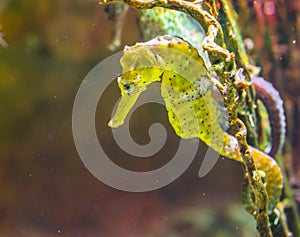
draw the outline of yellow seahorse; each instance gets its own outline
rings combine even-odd
[[[109,123],[110,127],[117,127],[123,124],[125,118],[141,93],[146,90],[148,85],[156,81],[161,83],[161,94],[164,100],[168,114],[169,120],[177,135],[183,138],[199,138],[209,146],[218,152],[223,156],[242,162],[242,159],[236,138],[225,131],[224,121],[225,109],[222,105],[222,97],[218,95],[218,90],[215,84],[216,80],[206,67],[202,58],[194,47],[187,42],[177,37],[167,35],[160,36],[146,43],[138,43],[131,47],[125,47],[123,56],[121,60],[121,64],[123,68],[123,73],[118,79],[118,84],[120,88],[122,97],[117,109],[113,117]],[[280,198],[281,192],[283,185],[281,172],[275,160],[266,154],[251,146],[251,154],[255,162],[256,167],[265,174],[264,180],[269,198],[269,211],[272,212]]]

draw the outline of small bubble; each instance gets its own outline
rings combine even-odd
[[[248,50],[252,50],[254,47],[254,43],[252,39],[248,38],[247,38],[243,40],[245,41],[244,42]]]
[[[51,141],[54,139],[54,135],[50,133],[47,135],[48,140]]]
[[[202,196],[205,197],[206,195],[206,193],[202,193]]]

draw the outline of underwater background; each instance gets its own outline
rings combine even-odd
[[[117,190],[107,186],[94,177],[84,166],[75,148],[72,133],[72,112],[74,100],[79,86],[89,71],[102,60],[114,53],[107,48],[113,37],[114,23],[108,19],[103,7],[94,0],[45,0],[41,1],[27,0],[0,0],[0,22],[3,38],[0,42],[0,185],[0,236],[110,236],[151,236],[155,237],[204,236],[222,237],[231,236],[244,237],[256,236],[254,219],[243,209],[241,198],[241,188],[243,180],[243,165],[228,159],[220,158],[210,173],[201,179],[197,175],[204,155],[205,145],[201,143],[196,157],[189,169],[176,181],[159,190],[143,193],[130,193]],[[262,0],[255,3],[251,1],[238,1],[241,29],[249,48],[249,53],[258,66],[262,66],[262,74],[266,80],[271,81],[280,92],[285,103],[287,122],[287,140],[284,151],[286,165],[289,169],[291,183],[297,187],[300,178],[298,170],[300,151],[300,56],[299,48],[300,34],[300,1]],[[149,161],[138,161],[123,153],[117,149],[107,123],[110,117],[113,104],[119,97],[119,90],[116,82],[104,96],[103,100],[106,107],[102,110],[97,110],[96,119],[102,117],[106,123],[96,125],[97,130],[104,134],[102,141],[107,153],[117,162],[137,170],[145,170],[165,164],[179,140],[168,123],[166,113],[163,107],[154,107],[142,108],[135,113],[133,135],[141,143],[148,143],[148,131],[144,121],[150,117],[163,123],[168,132],[168,147],[157,157]],[[124,45],[131,45],[141,40],[136,22],[137,10],[129,9],[122,37],[122,49]]]

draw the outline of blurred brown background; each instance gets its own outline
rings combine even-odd
[[[206,147],[201,143],[197,157],[190,168],[177,180],[163,189],[146,193],[128,193],[116,190],[105,185],[92,176],[82,163],[76,151],[72,135],[71,123],[73,102],[78,89],[86,74],[97,64],[106,57],[113,54],[107,48],[112,38],[113,23],[109,21],[96,0],[60,0],[0,0],[0,24],[5,35],[4,39],[8,44],[7,48],[0,47],[0,185],[0,236],[127,236],[133,237],[138,236],[255,236],[255,229],[252,217],[244,212],[241,202],[242,167],[239,163],[225,159],[220,159],[208,175],[200,179],[197,175]],[[172,143],[177,144],[178,140],[166,122],[166,112],[162,107],[151,107],[138,112],[133,132],[136,137],[142,139],[147,136],[147,128],[140,129],[144,116],[163,121],[169,132],[168,142],[172,154]],[[131,9],[127,17],[125,29],[122,39],[124,44],[132,44],[140,39],[136,24],[136,11]],[[97,125],[98,132],[102,129],[108,135],[104,142],[108,153],[117,160],[122,158],[122,153],[115,151],[115,146],[106,124]],[[112,87],[112,93],[103,99],[108,104],[104,111],[98,111],[96,116],[108,116],[103,120],[108,122],[112,101],[118,99],[119,91],[115,83]],[[266,63],[268,55],[258,50],[262,55],[260,64]],[[162,154],[152,161],[156,163],[161,159],[167,162],[168,158]],[[140,162],[141,167],[147,167],[152,164]],[[252,15],[245,15],[245,20]],[[245,7],[243,11],[251,11]]]

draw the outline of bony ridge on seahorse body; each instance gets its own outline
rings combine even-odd
[[[216,98],[215,93],[217,89],[215,83],[216,81],[209,72],[203,60],[199,55],[197,50],[187,42],[177,37],[167,35],[160,36],[146,43],[138,43],[134,46],[130,47],[125,47],[123,56],[121,60],[121,64],[123,68],[123,73],[118,79],[118,84],[121,90],[122,97],[117,109],[108,126],[115,127],[122,125],[123,121],[141,93],[146,90],[148,85],[156,81],[161,83],[161,92],[168,114],[169,120],[177,135],[183,138],[199,138],[209,146],[218,152],[223,156],[242,162],[242,159],[236,138],[224,131],[224,108],[220,102],[220,98]],[[255,148],[250,147],[251,153],[256,165],[257,169],[263,171],[265,175],[264,179],[269,198],[269,211],[272,212],[280,198],[282,187],[282,177],[280,169],[275,161],[271,157]]]

